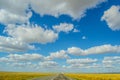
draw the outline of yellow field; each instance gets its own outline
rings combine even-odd
[[[54,74],[52,73],[34,73],[20,72],[0,72],[0,80],[30,80],[30,79],[42,77],[55,75],[55,72]],[[120,74],[79,74],[75,73],[77,74],[68,73],[64,75],[67,76],[73,79],[74,80],[120,80]]]
[[[50,73],[34,73],[20,72],[0,72],[0,80],[28,80],[34,78],[41,77],[54,75]]]
[[[67,76],[72,78],[76,80],[120,80],[120,74],[64,74]]]

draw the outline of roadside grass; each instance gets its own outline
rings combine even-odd
[[[56,75],[56,73],[42,73],[28,72],[0,72],[0,80],[31,80],[35,78],[45,77],[52,76]],[[74,80],[120,80],[120,74],[87,74],[73,73],[65,73],[64,75],[68,77],[73,79]]]
[[[38,77],[42,77],[55,75],[52,73],[37,73],[33,72],[35,73],[29,72],[0,72],[0,80],[27,80],[32,79]]]
[[[71,73],[68,73],[64,75],[72,78],[75,80],[120,80],[120,74],[83,74],[73,73],[75,74]]]

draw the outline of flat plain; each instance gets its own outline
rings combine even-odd
[[[69,74],[64,74],[67,76],[72,78],[76,80],[120,80],[120,74],[114,74],[110,73],[109,75],[109,73],[105,74],[107,73],[101,74],[88,74],[76,73],[77,74],[73,73],[75,74],[71,73],[67,73]]]
[[[0,72],[0,80],[30,80],[30,79],[43,77],[52,76],[55,74],[51,73],[44,73],[30,72]]]
[[[51,80],[55,79],[55,77],[60,73],[42,73],[28,72],[0,72],[0,80]],[[63,76],[65,77],[69,77],[70,79],[71,80],[120,80],[120,74],[89,74],[75,73],[64,73]]]

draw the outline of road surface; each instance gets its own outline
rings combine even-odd
[[[56,76],[51,76],[39,78],[30,79],[33,80],[74,80],[67,77],[63,74],[59,74]]]

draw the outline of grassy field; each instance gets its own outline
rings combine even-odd
[[[36,77],[40,78],[39,77],[52,76],[54,74],[50,73],[35,73],[21,72],[0,72],[0,80],[29,80],[33,78],[38,78]]]
[[[0,80],[29,80],[34,78],[38,78],[48,76],[52,76],[56,74],[54,73],[55,74],[51,73],[34,73],[20,72],[0,72]],[[120,74],[78,74],[66,73],[68,74],[64,74],[64,75],[69,77],[75,80],[120,80]]]
[[[120,80],[120,74],[64,74],[67,76],[72,78],[76,80]]]

